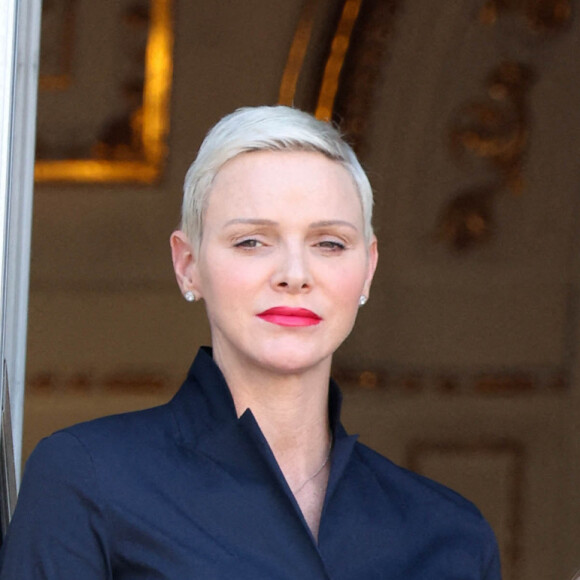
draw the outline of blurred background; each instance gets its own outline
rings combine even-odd
[[[186,304],[178,291],[172,271],[168,239],[179,220],[182,180],[207,130],[225,114],[244,105],[291,104],[338,123],[359,154],[375,188],[375,223],[381,258],[369,303],[362,309],[354,332],[336,356],[334,374],[344,389],[346,427],[394,461],[447,484],[473,500],[492,524],[501,545],[505,578],[568,579],[580,565],[580,342],[579,280],[580,18],[575,0],[261,0],[231,1],[129,0],[90,2],[83,0],[44,0],[43,9],[23,455],[25,459],[40,438],[63,426],[97,416],[163,403],[177,390],[199,346],[210,341],[202,304]]]

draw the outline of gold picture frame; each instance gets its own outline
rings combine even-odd
[[[143,83],[130,89],[137,92],[138,106],[132,111],[130,120],[126,123],[130,128],[130,139],[122,146],[112,146],[98,141],[91,147],[90,154],[80,158],[42,158],[38,153],[35,165],[35,179],[37,183],[60,182],[93,183],[128,182],[151,184],[160,178],[167,152],[166,140],[169,126],[169,102],[172,78],[172,50],[173,46],[172,11],[172,0],[150,0],[146,13],[129,15],[134,19],[146,20],[148,24],[144,58]],[[47,90],[66,88],[62,84]],[[44,89],[41,76],[40,91]]]

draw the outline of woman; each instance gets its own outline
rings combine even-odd
[[[171,235],[173,262],[179,287],[187,301],[204,300],[212,334],[212,349],[200,350],[183,386],[171,402],[159,408],[107,418],[69,428],[42,441],[28,462],[14,519],[3,549],[2,579],[97,580],[184,579],[438,579],[450,578],[495,580],[500,578],[496,543],[489,527],[471,504],[445,488],[393,465],[346,434],[339,421],[340,393],[329,377],[332,355],[352,329],[358,308],[367,301],[377,261],[377,243],[371,228],[372,193],[367,179],[355,156],[333,127],[287,107],[244,108],[221,120],[208,135],[186,177],[181,229]]]

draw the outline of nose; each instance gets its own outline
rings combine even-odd
[[[276,289],[293,293],[297,293],[309,291],[312,286],[312,279],[307,255],[303,248],[286,248],[280,255],[280,262],[276,271],[273,277],[273,284]]]

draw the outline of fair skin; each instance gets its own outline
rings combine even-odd
[[[171,242],[175,272],[182,292],[191,291],[205,300],[211,330],[214,358],[224,375],[232,394],[238,415],[250,408],[263,432],[315,538],[318,534],[321,512],[330,464],[309,481],[327,457],[331,443],[327,413],[328,385],[332,355],[349,333],[355,321],[360,295],[368,296],[377,261],[377,240],[365,241],[361,206],[352,178],[344,167],[318,153],[306,152],[253,152],[237,156],[222,167],[214,180],[204,220],[203,236],[198,249],[181,230],[172,233]]]

